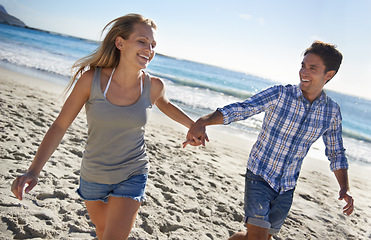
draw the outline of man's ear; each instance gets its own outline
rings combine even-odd
[[[334,71],[336,70],[332,70],[327,72],[326,72],[325,76],[326,82],[327,82],[333,78],[336,72]]]
[[[122,37],[118,36],[115,41],[115,45],[119,50],[123,50],[124,48],[124,39]]]

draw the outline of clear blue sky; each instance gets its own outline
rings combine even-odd
[[[8,12],[24,21],[28,26],[95,40],[100,40],[100,32],[107,23],[117,17],[130,13],[139,13],[154,20],[159,27],[157,37],[158,43],[157,52],[171,56],[211,64],[260,76],[284,83],[299,83],[298,73],[303,52],[315,39],[335,44],[345,57],[339,72],[326,88],[354,95],[360,95],[371,100],[371,0],[314,0],[310,1],[290,0],[263,0],[259,1],[249,0],[190,0],[178,1],[174,0],[154,1],[145,0],[137,1],[114,0],[110,1],[92,0],[65,0],[61,1],[41,0],[0,0]]]

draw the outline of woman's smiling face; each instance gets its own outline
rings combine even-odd
[[[119,36],[116,42],[117,47],[121,50],[120,61],[124,61],[133,65],[140,69],[143,69],[147,67],[149,63],[153,58],[155,54],[154,49],[156,45],[156,30],[149,26],[145,24],[138,23],[134,25],[134,29],[132,34],[126,40],[120,37]]]

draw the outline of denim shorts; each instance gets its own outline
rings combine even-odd
[[[254,174],[249,170],[247,169],[245,181],[245,197],[244,201],[245,205],[245,222],[260,227],[267,228],[271,235],[278,233],[287,216],[292,204],[294,189],[285,192],[280,194],[273,189],[264,179],[259,176]]]
[[[76,191],[81,198],[86,201],[102,201],[107,203],[110,196],[117,197],[121,197],[130,198],[136,201],[141,202],[145,201],[145,190],[148,174],[144,174],[140,175],[135,175],[126,180],[116,184],[105,184],[88,182],[84,180],[80,177],[80,185],[78,190]]]

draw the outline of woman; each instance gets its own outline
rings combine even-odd
[[[91,219],[95,225],[98,239],[127,239],[144,196],[149,164],[145,150],[144,135],[144,126],[147,121],[148,111],[154,103],[161,111],[174,120],[189,128],[194,122],[183,112],[169,101],[166,96],[164,84],[161,79],[151,76],[143,71],[155,55],[154,49],[156,45],[155,34],[157,28],[154,22],[137,14],[129,14],[109,22],[103,30],[110,28],[100,47],[92,54],[76,62],[73,67],[76,71],[69,85],[68,90],[74,86],[59,115],[47,132],[39,148],[31,165],[25,174],[16,178],[12,185],[12,191],[18,199],[22,200],[22,194],[25,184],[29,184],[24,191],[28,193],[37,183],[38,177],[44,165],[57,147],[68,128],[85,104],[88,124],[88,137],[82,161],[81,170],[80,186],[77,192],[84,200]]]

